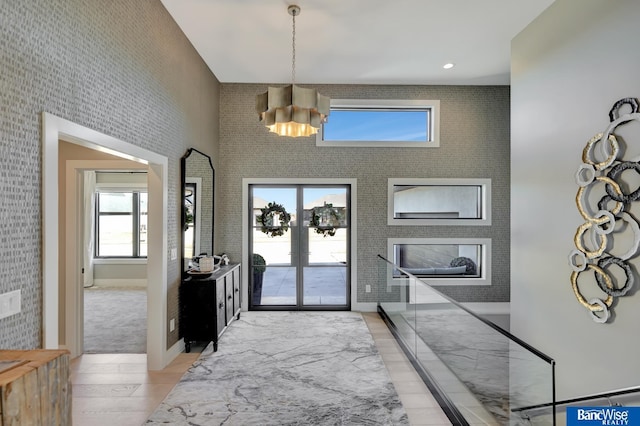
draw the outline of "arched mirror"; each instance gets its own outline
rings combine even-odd
[[[214,218],[214,191],[215,173],[210,157],[191,147],[181,159],[182,185],[182,198],[183,202],[181,226],[182,232],[182,248],[183,272],[187,271],[190,261],[193,257],[204,253],[213,256]]]

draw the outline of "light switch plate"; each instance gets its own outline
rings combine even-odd
[[[0,295],[0,319],[5,318],[10,316],[21,312],[21,290],[17,290],[6,293]]]

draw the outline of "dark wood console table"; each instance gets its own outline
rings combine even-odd
[[[182,281],[179,294],[180,300],[180,330],[185,343],[185,351],[190,352],[192,342],[197,341],[213,342],[213,350],[217,351],[219,338],[234,319],[240,319],[241,297],[241,286],[240,263],[223,266],[209,277],[201,279],[187,278]]]

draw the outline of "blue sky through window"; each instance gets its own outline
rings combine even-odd
[[[275,202],[284,206],[288,213],[296,212],[296,188],[256,187],[253,190],[254,197],[260,198],[267,202]],[[318,200],[328,195],[335,194],[345,194],[346,189],[342,188],[322,187],[306,187],[304,190],[304,198],[303,203],[305,204],[312,201]]]
[[[336,109],[331,111],[328,121],[323,128],[323,140],[330,141],[405,141],[425,142],[429,140],[427,133],[428,123],[428,112],[424,110],[344,110]]]
[[[263,188],[257,187],[253,189],[253,196],[265,200],[267,203],[274,202],[283,206],[287,212],[295,212],[296,208],[296,188]]]

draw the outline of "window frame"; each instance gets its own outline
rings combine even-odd
[[[324,140],[324,128],[325,124],[323,124],[316,135],[316,146],[321,147],[381,147],[404,148],[408,147],[415,148],[438,148],[440,145],[439,124],[440,120],[440,100],[400,100],[378,99],[331,99],[330,111],[337,110],[388,110],[390,109],[404,111],[419,110],[429,110],[428,126],[427,130],[428,140],[423,142],[409,141],[386,141],[376,140],[354,141],[350,140],[330,141]],[[331,113],[328,120],[331,121]]]
[[[434,276],[417,277],[427,283],[436,286],[491,285],[491,269],[492,250],[490,238],[387,238],[387,259],[395,264],[395,251],[394,249],[396,245],[477,245],[481,246],[480,263],[478,266],[480,270],[480,276],[467,278],[457,277],[450,277],[438,278]],[[391,277],[391,282],[401,280],[402,278]]]
[[[491,213],[492,209],[491,202],[491,179],[472,178],[388,178],[388,219],[387,224],[391,226],[423,226],[427,225],[446,226],[491,226]],[[470,218],[464,219],[436,218],[395,218],[395,186],[478,186],[481,190],[480,201],[481,199],[481,217],[476,219]]]
[[[142,213],[140,207],[140,193],[148,194],[147,188],[132,188],[129,186],[125,188],[120,185],[109,184],[108,186],[97,185],[95,195],[94,205],[95,207],[95,215],[93,231],[94,245],[94,251],[93,255],[95,260],[120,259],[147,259],[147,256],[140,255],[140,226]],[[99,235],[100,229],[100,193],[132,193],[132,231],[133,235],[132,256],[127,256],[99,255],[100,239]],[[103,213],[103,215],[121,215],[118,213]]]
[[[195,208],[194,212],[194,217],[197,218],[194,225],[190,225],[193,229],[193,238],[192,257],[193,257],[201,253],[200,248],[200,241],[202,221],[200,220],[202,207],[202,177],[185,177],[185,198],[182,202],[186,202],[186,190],[189,186],[194,188],[194,200],[193,200]],[[186,237],[187,231],[183,229],[183,246],[183,250],[186,251]]]

